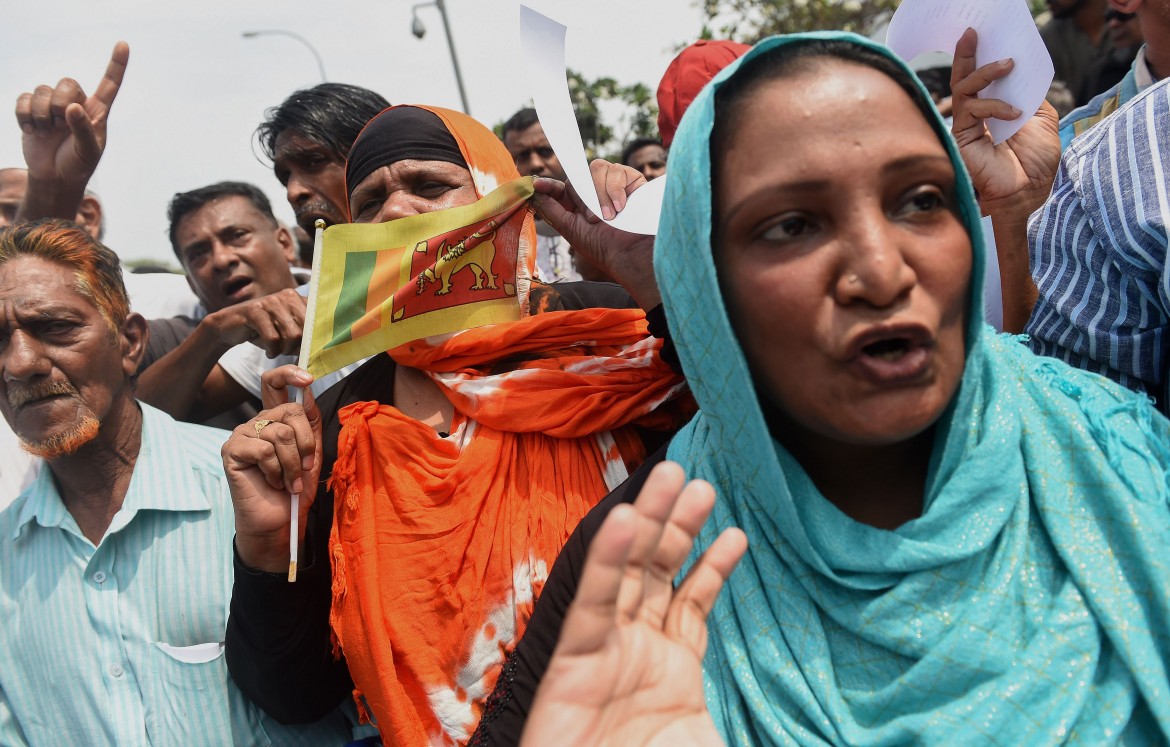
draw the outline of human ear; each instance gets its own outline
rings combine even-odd
[[[130,312],[121,325],[119,338],[122,348],[123,372],[129,377],[136,375],[146,352],[150,332],[146,320],[138,313]]]
[[[96,240],[100,240],[102,232],[102,208],[100,203],[93,195],[86,194],[82,199],[79,205],[75,221],[86,233]]]
[[[276,233],[276,237],[285,259],[290,265],[294,263],[297,257],[296,252],[296,243],[289,230],[282,225],[278,225]]]

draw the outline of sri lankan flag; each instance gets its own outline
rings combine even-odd
[[[525,240],[524,222],[532,220],[526,201],[533,193],[531,176],[504,184],[472,205],[412,216],[381,224],[346,224],[331,226],[323,232],[321,249],[317,253],[308,309],[310,338],[304,341],[300,364],[317,378],[358,360],[414,340],[490,324],[518,320],[529,280],[529,254],[537,250]]]

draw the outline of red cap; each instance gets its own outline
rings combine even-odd
[[[723,40],[700,40],[683,49],[669,65],[658,87],[657,98],[659,108],[658,127],[663,144],[669,148],[683,114],[706,83],[725,67],[748,51],[752,47],[741,43]]]

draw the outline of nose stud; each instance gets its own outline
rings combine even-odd
[[[855,284],[859,282],[859,278],[857,274],[850,274],[847,279],[847,282],[851,284]]]

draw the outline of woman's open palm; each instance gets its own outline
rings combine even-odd
[[[738,529],[727,529],[694,566],[676,591],[672,583],[692,548],[693,542],[715,503],[713,487],[699,480],[687,484],[681,467],[667,462],[654,469],[634,504],[615,507],[593,540],[574,602],[567,613],[559,642],[537,693],[523,736],[524,745],[709,745],[722,743],[704,703],[701,662],[707,646],[706,620],[723,585],[746,549],[746,536]]]

